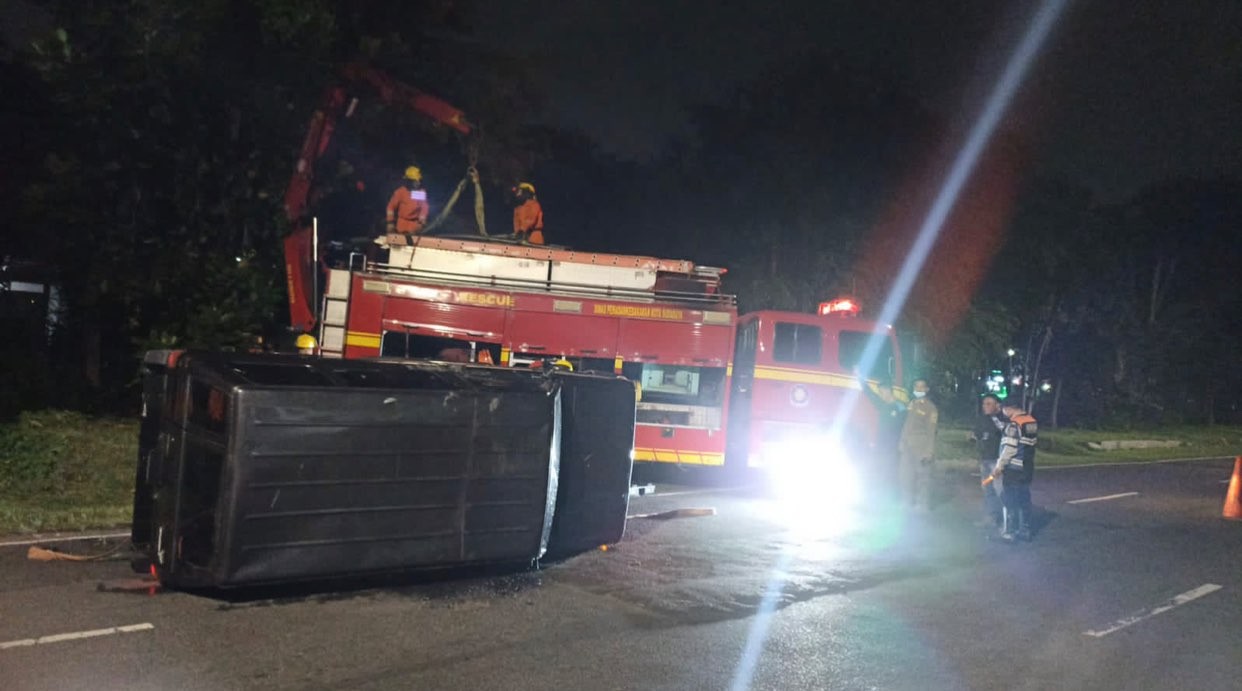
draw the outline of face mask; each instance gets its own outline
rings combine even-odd
[[[926,392],[918,391],[916,391],[912,393],[915,397],[920,399],[925,397],[926,396]]]

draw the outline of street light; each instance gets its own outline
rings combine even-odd
[[[1015,356],[1016,352],[1014,348],[1009,348],[1007,351],[1007,356],[1011,358]]]

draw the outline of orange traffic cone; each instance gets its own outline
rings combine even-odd
[[[1242,455],[1235,458],[1234,471],[1228,489],[1222,513],[1223,518],[1231,520],[1242,520]]]

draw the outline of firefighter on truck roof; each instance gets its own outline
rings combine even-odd
[[[543,213],[541,205],[536,197],[535,187],[530,182],[521,182],[512,189],[515,202],[513,221],[514,234],[518,240],[532,244],[539,245],[545,244],[543,233]]]
[[[422,172],[417,166],[410,166],[405,171],[403,184],[394,191],[387,206],[386,226],[389,234],[413,235],[422,232],[426,225],[429,215],[429,208],[426,191],[422,187]]]

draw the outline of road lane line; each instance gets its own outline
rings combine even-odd
[[[7,642],[0,642],[0,650],[5,650],[13,648],[26,647],[76,640],[127,633],[154,630],[154,625],[150,623],[137,624],[74,632],[45,636],[38,638],[21,639]]]
[[[1127,493],[1122,493],[1096,497],[1067,501],[1068,504],[1079,504],[1096,502],[1128,497],[1133,496],[1137,496],[1140,492],[1125,492]]]
[[[1149,610],[1142,610],[1115,622],[1107,628],[1099,631],[1093,630],[1085,631],[1083,635],[1100,638],[1144,620],[1155,616],[1222,589],[1222,586],[1215,584],[1205,584],[1199,587],[1178,595],[1163,603]]]
[[[112,539],[125,537],[129,537],[132,533],[128,532],[90,534],[69,536],[52,537],[36,539],[29,539],[0,542],[0,548],[4,547],[38,545],[50,543],[76,541],[98,539]]]

